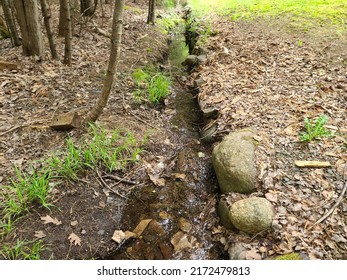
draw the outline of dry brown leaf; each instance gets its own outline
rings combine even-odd
[[[153,219],[145,219],[141,221],[140,222],[133,231],[134,234],[139,237],[147,227],[148,225],[152,220]]]
[[[182,181],[184,181],[186,179],[186,175],[182,173],[175,173],[174,175],[176,179],[178,179]]]
[[[45,235],[43,231],[35,231],[35,232],[34,236],[39,239],[41,239],[45,237],[46,237],[46,233]]]
[[[161,178],[160,179],[158,175],[148,174],[151,181],[157,186],[161,187],[165,186],[166,182],[165,179]]]
[[[119,244],[123,242],[130,238],[135,238],[136,236],[136,234],[130,231],[122,232],[124,231],[119,230],[115,230],[111,239]]]
[[[73,233],[71,233],[68,238],[70,242],[70,244],[81,246],[81,241],[80,237]]]
[[[176,251],[180,251],[186,248],[191,248],[193,247],[191,243],[188,239],[188,236],[181,231],[179,231],[172,237],[171,242],[171,243],[174,247],[175,252]]]
[[[55,225],[60,225],[62,224],[60,220],[59,222],[59,220],[48,215],[44,216],[46,217],[41,217],[41,219],[43,222],[43,224],[47,224],[51,223]]]
[[[265,194],[265,198],[271,202],[277,203],[278,202],[278,198],[277,194],[272,192],[269,192]]]

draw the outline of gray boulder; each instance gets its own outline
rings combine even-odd
[[[241,193],[250,193],[255,189],[256,175],[256,170],[254,162],[254,155],[255,147],[253,137],[254,133],[246,129],[245,131],[233,132],[224,138],[222,142],[217,145],[213,150],[212,157],[213,166],[217,177],[220,189],[222,193],[234,192]]]
[[[237,201],[233,203],[230,209],[229,214],[230,219],[233,225],[238,229],[249,234],[255,234],[261,232],[270,228],[272,223],[273,218],[275,213],[272,205],[269,201],[264,198],[258,197],[250,197]]]

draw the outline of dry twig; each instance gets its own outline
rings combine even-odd
[[[128,197],[124,196],[111,188],[103,179],[99,172],[98,171],[97,169],[96,172],[100,180],[101,184],[105,186],[107,188],[112,192],[121,197],[125,199],[128,199],[126,198]]]
[[[347,161],[344,168],[344,181],[345,181],[343,190],[342,191],[336,202],[330,210],[318,220],[316,221],[314,225],[316,225],[320,223],[329,217],[340,204],[342,201],[345,195],[347,188],[346,171]]]

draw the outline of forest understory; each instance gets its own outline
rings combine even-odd
[[[347,228],[346,219],[347,205],[344,195],[337,208],[333,208],[346,188],[347,135],[346,116],[347,92],[347,71],[346,34],[335,35],[334,28],[318,28],[311,32],[291,28],[287,20],[261,19],[232,21],[221,16],[214,15],[209,18],[213,35],[205,38],[201,45],[206,52],[207,60],[194,68],[189,75],[168,65],[170,37],[155,25],[146,25],[147,1],[127,1],[124,13],[123,35],[117,77],[106,108],[96,124],[104,130],[106,139],[110,139],[117,128],[124,140],[133,132],[135,146],[143,151],[126,165],[109,171],[107,166],[98,163],[93,170],[86,168],[78,172],[78,177],[67,180],[56,178],[50,182],[49,202],[54,206],[46,208],[33,203],[25,214],[17,218],[12,225],[9,220],[2,219],[2,245],[0,259],[21,258],[33,255],[33,245],[40,244],[40,259],[190,259],[194,258],[225,259],[232,248],[241,244],[245,249],[244,259],[265,259],[294,252],[301,252],[310,259],[347,259]],[[42,167],[44,160],[56,155],[64,156],[68,138],[79,147],[93,139],[87,126],[63,132],[50,129],[50,122],[61,113],[74,112],[84,116],[90,109],[102,90],[109,54],[112,10],[105,4],[103,14],[99,11],[80,28],[76,26],[73,41],[72,65],[68,66],[57,60],[51,60],[48,48],[42,61],[23,57],[21,47],[12,47],[9,39],[0,41],[0,60],[18,64],[18,70],[0,70],[0,186],[9,186],[18,178],[16,168],[30,174]],[[217,214],[217,199],[220,195],[210,161],[212,149],[227,133],[250,127],[256,131],[256,164],[258,171],[257,192],[272,203],[276,213],[271,230],[252,236],[222,227]],[[134,92],[145,86],[134,81],[134,71],[150,65],[157,66],[196,99],[201,110],[215,108],[219,114],[207,122],[201,118],[193,121],[194,129],[204,131],[212,127],[212,141],[207,143],[195,136],[187,135],[187,131],[172,123],[176,109],[171,107],[174,98],[170,96],[157,105],[134,99]],[[179,188],[168,192],[176,205],[163,205],[154,200],[170,180],[180,187],[182,183],[199,185],[199,170],[206,168],[208,189],[200,186],[200,193],[182,199]],[[300,135],[305,132],[305,117],[313,124],[322,114],[328,117],[325,127],[332,134],[310,141],[300,141]],[[197,220],[203,224],[203,237],[216,248],[213,253],[202,254],[205,243],[184,228],[194,225]],[[193,201],[198,195],[201,213],[181,213],[175,208],[181,200]],[[295,161],[311,161],[328,162],[330,166],[322,168],[300,168],[295,165]],[[182,236],[165,236],[164,232],[169,228],[170,232],[183,231],[189,240],[182,240]],[[58,53],[64,53],[64,38],[57,38]],[[14,190],[2,187],[0,202]],[[130,215],[123,217],[123,210],[130,204],[135,206]],[[52,5],[53,20],[58,19],[58,6]],[[151,217],[145,215],[148,208],[157,209]],[[317,222],[332,208],[332,213],[324,221]],[[185,218],[175,220],[170,211]],[[187,147],[193,147],[194,152],[184,152]],[[160,17],[165,17],[167,13],[159,11]],[[133,236],[134,231],[142,238]],[[20,244],[17,256],[15,249]],[[196,233],[202,229],[196,226]]]

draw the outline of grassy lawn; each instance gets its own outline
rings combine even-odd
[[[261,16],[270,16],[270,17],[282,15],[290,16],[294,21],[307,20],[314,20],[315,22],[333,24],[345,28],[347,24],[347,0],[190,0],[189,2],[193,9],[202,14],[210,13],[210,11],[216,11],[221,14],[230,15],[233,20],[241,18],[249,19]]]

